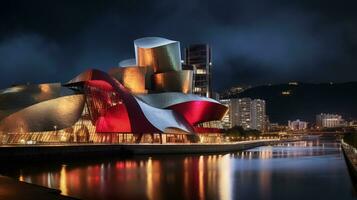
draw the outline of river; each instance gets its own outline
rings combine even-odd
[[[305,200],[310,199],[334,199],[338,200],[351,199],[356,199],[353,185],[349,175],[339,143],[317,140],[280,144],[282,145],[260,147],[241,152],[223,154],[201,155],[178,155],[136,156],[128,158],[108,159],[99,159],[94,157],[89,161],[76,161],[52,163],[22,164],[23,167],[7,166],[0,170],[1,174],[13,177],[19,180],[61,190],[62,194],[85,199],[147,199],[151,200],[170,199],[273,199]]]

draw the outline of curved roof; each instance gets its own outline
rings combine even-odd
[[[220,104],[219,102],[213,99],[199,96],[194,94],[186,94],[178,92],[165,92],[163,93],[158,93],[143,95],[136,95],[138,98],[150,105],[159,108],[165,108],[178,104],[191,101],[206,101],[214,103]]]
[[[129,59],[123,60],[119,62],[119,67],[130,67],[138,65],[136,63],[136,59],[134,58]]]
[[[134,45],[141,48],[153,48],[169,44],[177,42],[177,41],[170,40],[165,38],[157,37],[143,37],[145,38],[141,38],[134,40]]]
[[[41,84],[21,85],[8,88],[0,91],[0,120],[5,117],[24,108],[38,103],[56,98],[63,96],[66,96],[75,94],[74,91],[64,87],[62,87],[60,83],[49,83],[47,84]]]
[[[44,101],[24,108],[8,116],[0,121],[0,130],[7,132],[40,132],[45,131],[58,130],[72,126],[80,117],[83,111],[85,98],[81,93],[76,95],[64,96]]]
[[[135,40],[134,43],[135,50],[136,62],[138,66],[148,67],[152,68],[155,73],[159,73],[173,71],[179,71],[182,69],[181,64],[181,59],[180,44],[178,41],[174,41],[163,38],[155,37],[146,37],[148,38],[143,38]]]

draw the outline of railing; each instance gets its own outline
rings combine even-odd
[[[351,145],[347,143],[342,139],[341,142],[342,147],[344,151],[346,157],[351,164],[355,171],[356,173],[357,171],[357,149]]]

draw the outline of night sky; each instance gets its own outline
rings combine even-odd
[[[308,82],[334,82],[357,81],[357,1],[303,0],[299,1],[291,0],[278,1],[268,0],[263,1],[251,0],[247,1],[229,0],[191,0],[169,1],[164,0],[88,1],[32,1],[26,0],[2,2],[0,8],[0,88],[5,88],[13,84],[67,81],[88,68],[97,68],[105,71],[117,65],[120,60],[134,57],[133,40],[141,37],[158,36],[180,41],[182,48],[192,43],[208,43],[212,46],[214,67],[213,74],[215,91],[239,84],[254,85],[281,83],[293,80]]]

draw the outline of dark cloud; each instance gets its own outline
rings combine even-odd
[[[117,65],[119,61],[134,56],[132,40],[147,36],[159,36],[181,41],[182,48],[191,43],[209,43],[213,49],[214,71],[214,83],[217,90],[237,84],[254,84],[277,83],[295,80],[314,82],[331,81],[356,81],[357,26],[357,15],[354,10],[355,6],[353,1],[326,1],[322,0],[310,1],[260,1],[256,0],[246,1],[202,1],[198,0],[162,1],[127,0],[125,1],[12,1],[4,4],[0,9],[0,83],[2,88],[14,83],[35,82],[66,81],[87,68],[97,68],[105,70]]]

